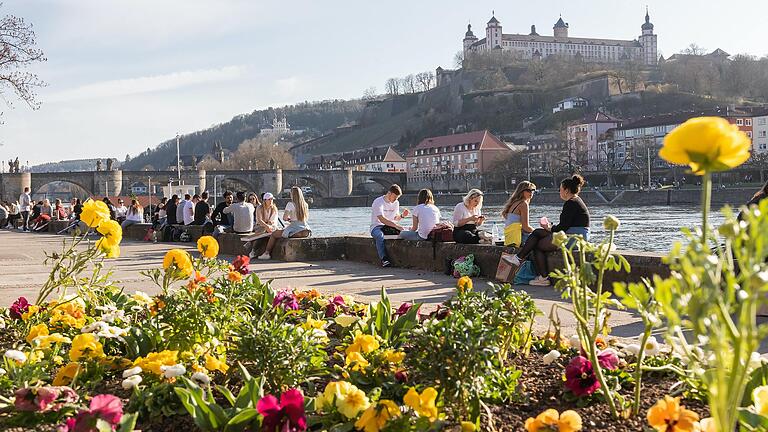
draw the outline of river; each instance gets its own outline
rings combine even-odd
[[[590,206],[592,225],[592,241],[600,241],[606,236],[601,223],[605,215],[612,214],[619,218],[621,225],[616,238],[617,247],[621,250],[626,250],[667,253],[675,241],[681,241],[685,239],[680,229],[684,227],[693,228],[701,225],[701,217],[699,207],[684,207],[654,206],[640,207],[624,207]],[[310,222],[314,236],[321,237],[367,233],[370,222],[370,207],[350,207],[344,208],[310,209]],[[561,206],[541,205],[531,207],[533,227],[538,226],[539,219],[544,216],[557,223]],[[484,207],[483,212],[488,218],[486,225],[490,231],[495,223],[497,232],[503,232],[499,206]],[[451,219],[453,207],[440,207],[443,219]],[[721,224],[724,218],[719,212],[715,212],[711,219],[713,224]],[[410,217],[401,223],[410,228]]]

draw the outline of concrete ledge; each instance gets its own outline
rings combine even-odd
[[[146,223],[138,223],[126,227],[123,231],[123,237],[129,239],[143,241],[146,236],[148,230],[152,228],[152,224]]]
[[[63,220],[51,220],[48,225],[48,232],[53,233],[55,234],[68,227],[72,222],[73,221]]]
[[[242,255],[246,252],[243,247],[245,242],[241,238],[250,236],[250,234],[223,233],[216,236],[219,246],[220,253],[227,255]]]
[[[312,261],[345,259],[348,255],[347,254],[345,238],[341,237],[319,238],[308,237],[310,238],[278,239],[271,254],[274,259],[285,261]]]

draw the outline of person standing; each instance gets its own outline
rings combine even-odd
[[[195,215],[195,207],[197,203],[201,200],[199,195],[195,194],[192,199],[186,202],[184,207],[183,214],[183,219],[184,225],[190,225],[194,223]]]
[[[253,217],[255,209],[252,204],[245,202],[246,197],[244,192],[241,191],[236,193],[237,202],[223,209],[221,213],[228,214],[232,214],[233,218],[233,232],[240,234],[247,234],[252,232],[253,228]]]
[[[20,215],[21,213],[23,231],[28,233],[29,229],[29,220],[30,212],[32,208],[32,204],[29,187],[25,187],[23,193],[19,196]]]
[[[399,185],[393,184],[384,195],[377,198],[373,201],[372,207],[370,233],[373,238],[382,267],[387,267],[391,266],[391,261],[386,250],[384,240],[384,235],[397,235],[405,229],[398,222],[402,217],[399,210],[399,198],[402,194],[402,190]]]
[[[14,201],[9,207],[8,225],[10,229],[15,228],[16,221],[21,219],[20,207],[18,201]]]
[[[191,194],[185,194],[183,199],[179,202],[176,208],[176,224],[185,224],[185,210],[187,203],[191,201]]]

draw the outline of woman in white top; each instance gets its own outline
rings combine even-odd
[[[277,229],[278,209],[274,202],[274,195],[268,192],[263,195],[262,203],[257,207],[255,212],[256,218],[256,225],[254,232],[258,234],[265,233],[271,233]]]
[[[304,198],[301,188],[295,186],[291,188],[291,203],[295,211],[295,217],[291,218],[289,225],[283,229],[273,231],[269,239],[266,250],[262,255],[257,257],[261,260],[267,260],[271,259],[271,253],[278,238],[303,238],[311,236],[311,229],[308,224],[309,210],[308,205]]]
[[[408,240],[427,240],[430,233],[439,222],[441,217],[440,210],[434,204],[434,196],[430,189],[423,189],[419,191],[417,200],[418,204],[412,211],[413,224],[410,230],[404,230],[400,232],[399,237]]]
[[[125,220],[120,224],[123,229],[133,224],[144,223],[143,216],[144,211],[142,206],[140,205],[136,199],[132,199],[131,205],[128,208],[125,216]]]
[[[453,234],[455,242],[466,244],[490,243],[492,236],[488,233],[477,228],[485,222],[485,217],[481,214],[483,194],[479,189],[471,189],[459,204],[457,204],[454,210],[453,217],[454,230]]]

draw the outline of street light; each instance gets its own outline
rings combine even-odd
[[[177,162],[177,172],[179,183],[181,179],[181,175],[180,171],[181,169],[180,158],[180,137],[179,133],[177,133],[176,138]]]

